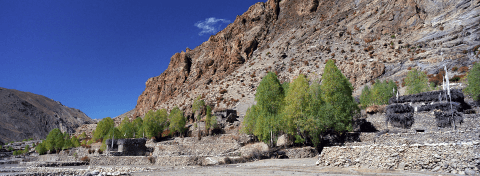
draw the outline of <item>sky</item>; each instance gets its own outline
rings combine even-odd
[[[138,97],[145,89],[147,79],[161,74],[168,66],[171,56],[188,48],[193,48],[208,40],[209,36],[221,30],[234,21],[237,15],[243,14],[249,7],[257,2],[266,2],[259,0],[213,0],[205,1],[115,0],[0,0],[0,87],[39,94],[60,102],[66,106],[79,109],[94,120],[106,117],[115,117],[135,108]]]

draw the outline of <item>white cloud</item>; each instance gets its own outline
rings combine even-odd
[[[199,34],[201,36],[204,34],[214,34],[220,30],[222,29],[222,24],[229,23],[230,23],[230,21],[225,19],[218,19],[214,17],[209,17],[211,18],[207,18],[203,21],[197,21],[199,22],[195,23],[195,26],[202,30]]]

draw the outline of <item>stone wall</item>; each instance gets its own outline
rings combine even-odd
[[[356,167],[382,169],[414,170],[440,172],[457,174],[480,174],[480,140],[468,142],[454,143],[424,144],[419,144],[395,146],[377,145],[351,146],[345,146],[325,147],[319,157],[317,164],[323,166],[346,167],[351,166]]]
[[[142,156],[102,156],[98,157],[91,157],[90,160],[90,165],[152,165],[152,164],[148,157]]]

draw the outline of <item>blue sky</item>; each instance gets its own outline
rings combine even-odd
[[[143,91],[148,78],[160,75],[167,67],[172,55],[188,48],[194,48],[235,20],[236,16],[244,13],[252,5],[261,0],[242,0],[228,1],[222,0],[200,1],[191,1],[101,0],[47,0],[43,1],[33,0],[0,0],[0,87],[40,94],[60,102],[66,106],[80,109],[90,117],[95,119],[107,117],[114,117],[134,108],[138,97]]]

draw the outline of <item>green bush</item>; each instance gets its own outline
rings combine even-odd
[[[83,133],[77,138],[82,139],[88,138],[87,137],[87,136],[85,132],[81,132]]]
[[[45,154],[47,151],[47,149],[45,147],[45,141],[41,143],[36,146],[35,149],[38,154],[41,155]]]
[[[23,151],[23,153],[28,153],[30,149],[30,146],[28,145],[26,145]]]
[[[14,150],[12,146],[9,146],[7,149],[7,151],[13,151]]]
[[[464,92],[473,98],[474,100],[479,101],[480,101],[480,63],[478,62],[474,64],[472,68],[468,73],[467,79],[468,81],[467,86],[464,90]]]
[[[392,81],[383,81],[376,80],[375,84],[373,86],[371,90],[368,86],[365,86],[360,97],[360,102],[363,108],[373,105],[383,105],[388,104],[389,99],[394,96],[398,88],[396,84]]]
[[[179,136],[183,136],[183,132],[185,129],[186,120],[183,114],[183,111],[178,108],[179,107],[174,107],[171,111],[169,117],[170,121],[170,125],[169,128],[171,133],[178,133],[181,135]]]
[[[133,124],[134,132],[135,130],[134,135],[134,137],[137,138],[142,138],[143,136],[144,131],[143,124],[143,119],[139,117],[138,117],[134,119],[132,123]]]
[[[405,81],[405,85],[407,86],[407,90],[406,93],[409,94],[415,94],[423,92],[430,91],[431,89],[429,85],[427,77],[425,73],[420,71],[416,69],[413,69],[407,73],[407,76],[404,81]]]

